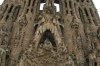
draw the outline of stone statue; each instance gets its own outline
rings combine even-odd
[[[50,51],[52,48],[53,50],[53,47],[50,41],[48,39],[46,40],[45,41],[43,47],[44,49]]]

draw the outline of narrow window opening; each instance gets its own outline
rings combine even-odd
[[[86,1],[89,2],[89,0]]]
[[[9,60],[10,58],[9,54],[6,54],[5,58],[6,60],[6,64],[9,64]],[[7,52],[8,52],[8,51],[7,50]]]
[[[86,8],[84,10],[86,14],[86,16],[89,16]]]
[[[8,12],[9,13],[11,13],[12,10],[14,5],[12,4]]]
[[[84,0],[81,0],[81,2],[84,2]]]
[[[24,7],[26,5],[26,1],[24,1]]]
[[[72,3],[73,2],[69,1],[69,5],[72,10]]]
[[[35,1],[37,0],[33,0],[32,6],[34,7]]]
[[[79,0],[76,1],[79,2]]]
[[[13,18],[16,19],[19,13],[21,6],[20,5],[16,7],[15,7],[13,15]]]
[[[8,20],[9,16],[8,14],[5,19]]]
[[[31,0],[28,0],[28,6],[30,6],[31,2]]]
[[[71,15],[74,15],[73,11],[70,11]]]
[[[6,60],[10,59],[9,58],[9,55],[6,55]]]
[[[33,12],[33,7],[31,10],[32,14]]]
[[[68,14],[68,10],[66,10],[66,14]]]
[[[38,27],[38,24],[36,24],[34,28],[34,33],[35,33]]]
[[[67,9],[67,2],[65,0],[65,6]]]
[[[90,7],[90,12],[92,17],[94,17],[92,9]]]
[[[29,10],[28,8],[25,13],[27,14]]]
[[[60,25],[60,30],[61,28],[62,35],[64,35],[64,29],[62,25]]]
[[[89,66],[89,60],[90,59],[86,58],[86,66]]]
[[[81,21],[84,22],[84,16],[82,11],[80,7],[79,9],[79,13]]]
[[[95,61],[94,66],[97,66],[97,62],[96,63]]]

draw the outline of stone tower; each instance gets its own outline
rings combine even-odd
[[[100,66],[100,20],[96,9],[92,1],[93,0],[5,0],[1,6],[0,7],[0,66]],[[60,11],[58,12],[56,12],[56,8],[54,5],[54,3],[56,3],[60,5]],[[40,5],[41,3],[45,3],[43,10],[40,10]]]

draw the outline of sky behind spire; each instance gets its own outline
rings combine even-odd
[[[93,0],[94,3],[98,11],[100,17],[100,0]]]

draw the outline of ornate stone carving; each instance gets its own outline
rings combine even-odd
[[[79,28],[79,21],[78,23],[79,19],[75,17],[74,16],[71,24],[71,26],[72,28],[77,29]]]
[[[28,23],[26,19],[26,18],[25,14],[24,17],[23,15],[19,21],[19,25],[23,27],[25,27]]]
[[[6,24],[3,25],[3,23],[1,27],[0,26],[0,30],[1,34],[0,32],[1,37],[0,35],[1,42],[0,43],[3,45],[7,45],[8,39],[9,41],[8,36],[8,32],[7,34],[8,30]]]
[[[0,66],[100,66],[100,25],[98,17],[95,9],[93,3],[89,0],[88,1],[84,0],[38,0],[5,0],[3,4],[0,7]],[[38,6],[42,3],[45,3],[43,9],[44,10],[39,10],[40,6]],[[59,12],[55,11],[57,10],[55,4],[55,3],[59,4],[60,11]]]
[[[5,49],[0,47],[0,66],[5,66],[6,64],[6,59],[5,61],[6,55],[6,50]]]

